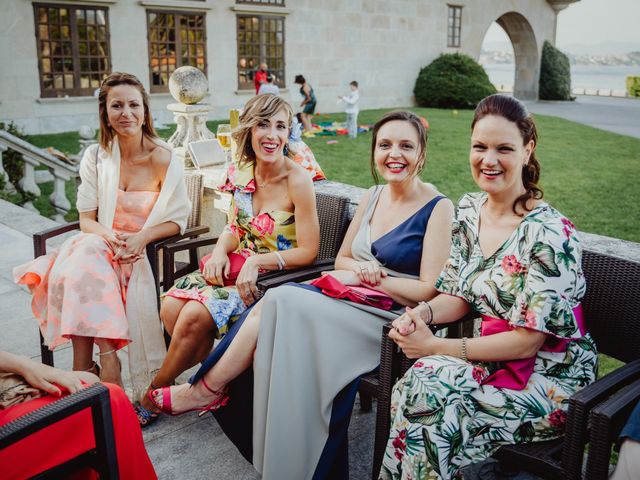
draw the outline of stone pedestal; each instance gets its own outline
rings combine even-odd
[[[187,168],[194,167],[187,148],[187,144],[194,141],[210,139],[215,138],[215,135],[207,129],[206,122],[210,109],[210,104],[201,104],[189,105],[181,103],[168,104],[167,109],[173,113],[177,129],[168,141],[178,156],[183,159]]]

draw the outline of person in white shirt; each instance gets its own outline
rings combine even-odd
[[[275,79],[275,76],[271,74],[268,74],[266,83],[262,83],[258,91],[258,95],[270,93],[269,94],[279,95],[279,87],[274,83]]]
[[[347,115],[347,128],[349,132],[349,137],[354,139],[357,137],[358,129],[357,119],[359,111],[357,103],[359,99],[358,82],[354,80],[355,81],[350,82],[351,94],[344,96],[338,96],[338,99],[346,103],[345,111]]]

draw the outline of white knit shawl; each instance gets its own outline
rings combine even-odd
[[[129,325],[129,334],[131,342],[128,347],[129,367],[133,390],[132,399],[139,399],[146,391],[155,373],[160,367],[166,354],[166,349],[157,307],[157,300],[154,279],[149,261],[146,257],[142,260],[134,263],[128,286],[125,309]],[[116,137],[112,145],[112,150],[110,154],[97,146],[86,150],[80,165],[80,175],[82,182],[78,189],[77,202],[77,212],[98,211],[97,218],[99,223],[111,230],[115,213],[120,173],[120,155],[118,142]],[[191,207],[183,177],[183,163],[173,154],[157,200],[143,227],[147,228],[169,221],[176,223],[183,234]]]

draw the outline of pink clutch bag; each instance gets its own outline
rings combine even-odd
[[[330,297],[343,299],[351,301],[355,303],[373,306],[385,310],[390,310],[394,303],[393,299],[384,293],[370,288],[359,286],[349,286],[345,285],[329,274],[314,279],[310,284],[321,289],[322,293]]]
[[[235,285],[236,280],[243,265],[246,260],[246,258],[236,253],[232,252],[228,256],[230,263],[230,268],[229,277],[224,279],[224,286],[231,286]],[[205,264],[211,256],[211,253],[201,258],[200,263],[199,261],[200,272],[202,272]]]

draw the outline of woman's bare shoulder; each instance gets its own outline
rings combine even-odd
[[[162,145],[153,145],[150,156],[151,164],[152,168],[158,172],[161,177],[165,175],[171,162],[172,154],[171,150],[166,147]]]

